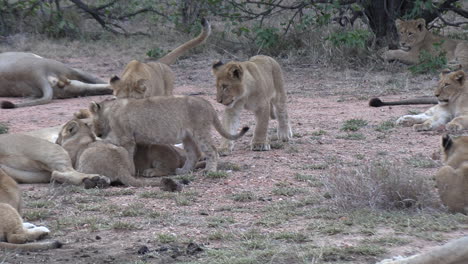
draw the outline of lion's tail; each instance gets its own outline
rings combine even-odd
[[[174,63],[178,57],[182,55],[183,53],[192,48],[199,45],[205,41],[211,33],[211,26],[209,22],[204,18],[201,21],[203,28],[202,32],[195,38],[181,45],[163,57],[159,59],[158,58],[158,62],[168,65],[170,65]]]
[[[408,99],[404,100],[387,102],[383,102],[381,99],[377,98],[372,98],[369,102],[369,106],[373,107],[377,107],[395,105],[404,105],[425,104],[437,104],[438,102],[437,98],[433,97],[422,97],[420,98]]]
[[[22,244],[16,244],[5,242],[0,242],[0,248],[5,249],[19,250],[30,251],[35,251],[51,249],[60,248],[62,247],[62,243],[58,241],[49,241],[45,242],[38,242]]]
[[[241,129],[241,130],[238,134],[232,135],[228,132],[226,131],[218,117],[216,113],[214,113],[213,118],[213,123],[215,128],[221,136],[222,136],[227,139],[232,140],[236,140],[243,136],[249,129],[250,128],[246,126]]]

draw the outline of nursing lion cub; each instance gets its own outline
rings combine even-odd
[[[397,124],[405,126],[412,126],[417,131],[423,131],[432,130],[444,125],[448,131],[459,131],[468,128],[468,86],[466,80],[466,75],[464,71],[460,70],[453,72],[445,70],[440,75],[440,79],[437,87],[434,93],[440,103],[430,108],[425,113],[414,115],[406,115],[399,118],[396,122]]]
[[[125,185],[138,187],[143,186],[160,186],[162,190],[174,191],[179,190],[180,186],[171,179],[156,179],[152,180],[137,178],[135,177],[136,173],[133,159],[130,160],[127,152],[125,148],[102,141],[98,141],[89,126],[77,118],[66,123],[60,132],[56,143],[62,146],[68,152],[74,168],[78,171],[84,173],[105,175],[109,177],[111,181],[121,183]],[[176,163],[179,157],[172,157],[168,151],[163,158],[173,158],[170,162]],[[158,168],[154,169],[148,169],[150,174],[158,173]],[[177,168],[182,165],[180,162],[172,165]],[[152,153],[163,155],[162,153],[155,151]],[[150,164],[143,167],[150,167]],[[162,170],[160,173],[166,172]]]
[[[40,239],[49,234],[50,231],[45,227],[37,227],[28,223],[24,223],[19,214],[22,204],[21,193],[16,182],[0,168],[0,244],[0,248],[26,250],[42,250],[62,247],[61,243],[57,241],[42,242],[26,243]]]
[[[401,49],[395,50],[388,50],[383,54],[383,58],[388,61],[395,60],[408,64],[416,64],[420,62],[420,57],[421,51],[429,52],[431,55],[436,56],[441,52],[445,53],[446,59],[450,65],[457,65],[461,64],[464,69],[468,69],[468,42],[460,40],[451,39],[441,36],[434,35],[426,29],[426,21],[421,18],[420,19],[403,21],[404,20],[396,19],[395,23],[399,36]],[[440,45],[440,50],[434,47]]]
[[[172,95],[174,87],[174,74],[169,66],[175,62],[178,57],[188,50],[202,43],[207,39],[211,32],[211,28],[210,23],[203,18],[201,22],[203,28],[202,32],[195,38],[183,44],[155,62],[151,62],[145,63],[134,60],[128,63],[122,74],[122,78],[115,76],[111,78],[110,82],[111,86],[114,91],[114,95],[118,98],[134,98],[138,99],[153,96]]]
[[[441,144],[441,148],[443,155],[443,162],[445,166],[439,169],[435,177],[439,194],[443,203],[448,207],[450,211],[468,214],[468,136],[452,137],[448,135],[442,136]]]
[[[216,148],[212,143],[211,125],[224,137],[233,140],[240,138],[247,132],[248,127],[244,127],[240,133],[233,135],[225,131],[212,105],[207,101],[201,98],[186,96],[158,96],[142,99],[127,99],[109,100],[99,103],[92,102],[89,109],[93,115],[93,128],[96,135],[111,143],[124,147],[129,152],[129,157],[133,159],[137,144],[147,145],[156,144],[176,144],[182,142],[187,153],[187,158],[183,167],[176,170],[176,174],[184,174],[193,170],[198,160],[200,149],[206,156],[206,171],[216,171],[218,155]]]
[[[238,129],[240,114],[243,108],[251,111],[255,114],[256,124],[254,135],[251,144],[251,149],[257,151],[266,151],[271,149],[267,135],[269,120],[278,118],[278,125],[277,134],[279,139],[283,141],[288,141],[292,136],[292,132],[289,120],[286,104],[287,98],[283,83],[282,71],[280,65],[271,57],[258,55],[253,57],[249,61],[241,62],[234,61],[224,64],[221,61],[214,63],[212,67],[213,73],[216,77],[217,101],[226,106],[223,119],[223,124],[229,133],[233,133]],[[224,154],[229,154],[232,150],[234,145],[231,140],[225,140],[222,144],[220,151]]]

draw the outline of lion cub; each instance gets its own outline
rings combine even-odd
[[[244,127],[240,133],[233,135],[225,131],[212,105],[207,101],[201,98],[186,96],[157,96],[143,99],[126,99],[110,100],[99,103],[92,102],[89,109],[93,115],[93,128],[96,135],[111,143],[122,146],[128,151],[129,155],[133,160],[136,145],[165,144],[176,144],[182,142],[187,153],[187,158],[183,167],[176,170],[176,174],[185,174],[193,170],[198,159],[199,147],[206,156],[206,171],[217,171],[217,151],[212,142],[211,125],[224,137],[233,140],[240,138],[248,131],[248,127]]]
[[[102,141],[97,141],[95,136],[92,132],[90,127],[85,123],[78,119],[74,119],[66,123],[60,132],[56,143],[62,146],[68,153],[71,159],[74,168],[78,171],[84,173],[105,175],[109,177],[112,183],[118,182],[126,185],[138,187],[141,186],[161,186],[162,189],[172,191],[180,190],[180,186],[171,179],[153,180],[135,178],[135,167],[133,161],[129,159],[129,156],[125,148],[121,147]],[[177,160],[175,156],[174,160]]]
[[[444,125],[448,131],[459,131],[468,128],[468,87],[465,74],[462,70],[451,72],[448,70],[444,70],[440,75],[440,79],[438,85],[434,93],[440,103],[430,108],[425,113],[414,115],[405,115],[397,119],[396,123],[405,126],[413,126],[414,130],[419,131],[423,131],[432,130]]]
[[[393,60],[397,60],[407,64],[419,64],[420,52],[425,51],[435,55],[439,52],[445,52],[445,55],[449,64],[454,66],[461,64],[464,69],[468,69],[468,42],[460,40],[448,39],[450,38],[435,35],[426,29],[426,21],[421,18],[420,19],[403,21],[405,20],[396,19],[395,24],[399,35],[401,48],[397,50],[388,50],[383,54],[383,58],[388,61]],[[434,45],[439,45],[440,42],[440,51],[436,50]]]
[[[283,83],[283,79],[281,67],[273,58],[261,55],[252,57],[249,61],[241,62],[234,61],[224,64],[220,61],[214,63],[212,67],[213,73],[216,77],[217,101],[226,106],[223,119],[223,125],[231,134],[238,129],[240,113],[242,109],[246,109],[255,113],[256,125],[254,135],[251,145],[251,149],[257,151],[265,151],[271,149],[267,134],[269,120],[278,118],[278,125],[277,134],[279,139],[283,141],[288,141],[292,136],[292,132],[289,120],[286,104],[287,98]],[[223,154],[227,154],[231,152],[233,148],[233,142],[229,140],[225,140],[222,145],[220,150]]]
[[[35,241],[47,235],[50,231],[45,227],[37,227],[31,224],[23,223],[19,213],[22,205],[21,193],[16,182],[0,168],[0,244],[0,248],[30,250],[42,250],[47,249],[58,248],[62,245],[59,241],[54,241],[38,243],[39,242],[25,244],[26,242]]]
[[[123,72],[121,80],[118,76],[111,77],[110,82],[111,86],[114,91],[114,95],[118,98],[134,98],[139,99],[153,96],[172,95],[174,87],[174,74],[169,65],[173,64],[184,52],[201,44],[207,39],[211,32],[211,24],[206,20],[202,18],[201,22],[203,29],[201,33],[195,38],[181,45],[163,57],[154,62],[145,63],[134,60],[128,63]]]
[[[461,136],[453,138],[449,135],[442,136],[441,144],[441,148],[443,155],[443,161],[445,165],[438,170],[435,177],[439,194],[443,203],[448,207],[450,211],[468,214],[468,136]]]

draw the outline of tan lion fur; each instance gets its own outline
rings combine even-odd
[[[20,250],[26,250],[30,251],[35,250],[42,250],[60,247],[61,243],[57,241],[44,242],[26,243],[37,240],[47,235],[50,231],[44,227],[37,227],[29,224],[31,228],[23,224],[23,221],[19,215],[22,206],[21,193],[16,182],[0,168],[0,244],[0,248]]]
[[[2,134],[0,137],[0,165],[2,169],[19,183],[47,183],[51,181],[65,182],[76,185],[81,185],[86,180],[85,187],[93,187],[97,186],[102,187],[108,186],[110,182],[109,178],[95,174],[89,174],[81,173],[73,169],[69,155],[62,147],[46,140],[26,135],[18,134]]]
[[[134,60],[128,63],[122,74],[122,78],[115,76],[111,78],[110,83],[114,91],[114,95],[118,98],[134,98],[139,99],[153,96],[172,95],[174,87],[174,74],[169,66],[179,57],[185,52],[192,48],[201,44],[207,39],[211,32],[211,27],[209,22],[202,18],[203,31],[197,37],[181,45],[157,61],[145,63]]]
[[[14,104],[8,101],[3,101],[0,108],[13,108],[45,104],[51,102],[53,98],[68,98],[72,97],[92,95],[111,94],[112,90],[107,83],[92,75],[76,69],[67,66],[60,62],[51,59],[43,58],[37,55],[31,53],[15,52],[6,52],[0,54],[0,97],[40,97],[31,101]]]
[[[423,131],[432,130],[444,125],[448,131],[459,131],[468,128],[468,86],[466,80],[466,75],[464,71],[460,70],[454,72],[444,71],[440,74],[440,79],[434,93],[440,103],[430,108],[425,113],[414,115],[406,115],[399,118],[396,122],[397,124],[405,126],[412,126],[417,131]]]
[[[398,257],[391,259],[387,259],[377,263],[378,264],[464,264],[468,263],[468,236],[467,236],[451,241],[441,246],[431,249],[424,253],[409,257]]]
[[[213,73],[216,77],[217,101],[226,106],[223,119],[223,125],[230,133],[234,133],[238,129],[240,113],[244,108],[255,113],[256,125],[251,145],[252,150],[256,150],[261,151],[270,150],[270,146],[267,133],[269,120],[278,118],[278,127],[277,132],[279,140],[288,141],[292,136],[292,132],[289,120],[286,104],[287,99],[286,92],[284,88],[282,72],[280,65],[271,57],[259,55],[252,57],[249,61],[241,62],[234,61],[224,64],[220,62],[213,63]],[[229,140],[225,140],[222,144],[220,151],[224,154],[230,153],[233,148],[233,142]]]
[[[223,137],[235,140],[244,135],[249,128],[245,127],[239,134],[233,135],[225,131],[212,105],[207,101],[201,98],[186,96],[158,96],[142,99],[127,99],[109,100],[99,103],[91,102],[90,109],[94,119],[93,128],[96,135],[116,145],[123,146],[133,160],[136,145],[167,144],[176,144],[182,142],[187,153],[187,158],[183,167],[176,170],[176,174],[184,174],[193,170],[198,159],[200,149],[206,156],[206,171],[217,171],[218,153],[212,141],[211,130],[212,125]]]
[[[56,143],[62,146],[68,153],[71,159],[74,168],[78,171],[84,173],[106,175],[111,179],[111,182],[118,182],[130,186],[162,186],[162,189],[168,189],[161,185],[170,183],[170,186],[178,186],[176,183],[169,179],[162,180],[158,179],[151,180],[138,178],[135,177],[135,168],[133,158],[131,161],[125,148],[102,141],[98,141],[88,125],[77,118],[66,123],[60,132]],[[178,157],[165,156],[168,163],[176,161]],[[150,169],[152,173],[157,173],[161,174],[166,171],[159,171],[157,169]],[[183,165],[178,162],[173,170],[178,167]],[[147,165],[149,168],[151,165]]]
[[[439,169],[435,177],[439,194],[443,203],[453,212],[468,213],[468,136],[452,137],[448,135],[442,136],[441,144],[441,148],[443,155],[443,160],[444,166]]]
[[[426,21],[422,18],[414,20],[405,20],[396,19],[395,23],[399,36],[401,49],[395,50],[388,50],[382,55],[386,61],[395,60],[408,64],[415,64],[419,63],[420,51],[426,51],[435,56],[439,54],[438,53],[434,46],[435,43],[443,43],[440,45],[441,51],[446,53],[445,55],[447,60],[450,65],[461,65],[465,70],[468,69],[468,43],[467,41],[451,39],[443,36],[439,36],[432,33],[426,29]]]

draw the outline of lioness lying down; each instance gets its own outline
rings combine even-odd
[[[1,169],[0,170],[0,248],[10,249],[31,250],[41,250],[61,247],[61,243],[57,241],[26,243],[37,240],[47,235],[50,231],[45,227],[37,227],[28,223],[24,223],[19,214],[22,206],[21,193],[16,182]]]
[[[453,240],[444,245],[430,250],[425,253],[409,257],[397,257],[393,259],[389,259],[376,263],[379,264],[464,264],[468,263],[468,235],[459,239]]]
[[[421,19],[402,21],[404,20],[396,19],[395,23],[399,36],[401,49],[395,50],[389,50],[384,53],[383,58],[388,61],[395,60],[408,64],[416,64],[420,62],[420,57],[421,51],[425,51],[435,56],[439,55],[440,52],[444,52],[450,66],[461,65],[465,70],[468,69],[468,42],[466,41],[450,39],[446,37],[434,35],[426,29],[426,23],[424,19],[420,18]],[[440,46],[440,50],[435,49],[437,45]]]
[[[181,45],[163,57],[154,62],[145,63],[134,60],[128,63],[122,74],[122,78],[115,76],[111,78],[110,83],[114,91],[114,95],[119,98],[144,98],[153,96],[172,95],[174,87],[174,74],[169,66],[175,62],[177,58],[190,49],[199,45],[207,39],[211,32],[211,28],[210,24],[207,20],[203,19],[201,21],[203,28],[202,32],[195,38]]]
[[[58,145],[42,139],[20,134],[2,134],[0,137],[0,166],[5,172],[19,183],[47,183],[51,181],[55,181],[79,185],[84,183],[86,188],[101,187],[107,187],[110,183],[109,178],[100,175],[80,173],[73,168],[69,155],[63,148]]]
[[[47,59],[31,53],[15,52],[6,52],[0,54],[0,97],[41,97],[32,101],[15,104],[8,101],[1,102],[1,108],[13,108],[37,105],[49,103],[54,98],[67,98],[81,96],[111,94],[112,90],[107,83],[94,76],[79,70],[69,67],[58,61]]]
[[[78,119],[74,119],[66,123],[60,132],[56,143],[62,146],[68,153],[71,159],[74,168],[78,171],[84,173],[105,175],[109,177],[112,182],[118,182],[128,186],[160,186],[162,190],[174,191],[182,189],[176,182],[170,179],[157,179],[151,180],[147,179],[135,178],[135,167],[133,161],[129,159],[129,156],[125,148],[121,147],[102,141],[97,141],[89,126]],[[155,169],[150,169],[149,173],[162,173]],[[170,163],[178,160],[175,157]]]
[[[405,126],[412,126],[417,131],[423,131],[432,130],[444,125],[448,131],[459,131],[468,128],[468,86],[466,82],[466,76],[465,72],[461,70],[453,72],[447,71],[441,72],[439,83],[434,93],[440,103],[430,108],[425,113],[414,115],[406,115],[399,118],[396,122],[397,124]]]
[[[468,214],[468,136],[462,136],[453,138],[448,135],[442,136],[441,144],[441,148],[443,155],[443,160],[444,166],[439,169],[435,176],[436,181],[439,194],[442,201],[449,209],[450,211]]]
[[[256,126],[251,144],[251,149],[257,151],[265,151],[270,150],[270,146],[267,133],[268,129],[269,120],[278,118],[278,125],[277,134],[279,139],[283,141],[288,141],[292,136],[292,132],[289,120],[286,103],[287,99],[283,83],[282,71],[280,65],[271,57],[258,55],[253,57],[248,61],[242,62],[234,61],[224,64],[220,61],[214,63],[212,67],[213,73],[216,77],[217,97],[217,101],[226,106],[223,119],[223,124],[229,133],[234,133],[238,129],[240,114],[243,108],[255,113]],[[231,152],[234,145],[233,141],[227,139],[222,143],[220,151],[223,155]]]
[[[123,146],[133,160],[136,144],[176,144],[182,142],[187,153],[187,158],[183,167],[176,170],[176,174],[185,174],[193,170],[199,156],[199,146],[206,157],[206,171],[217,171],[218,152],[212,142],[211,125],[224,137],[233,140],[240,138],[248,131],[248,127],[244,127],[240,133],[233,135],[226,132],[222,126],[212,105],[207,101],[201,98],[186,96],[157,96],[143,99],[126,99],[110,100],[99,103],[92,102],[89,109],[93,115],[93,128],[96,135],[113,144]]]

